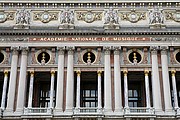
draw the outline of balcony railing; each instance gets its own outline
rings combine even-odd
[[[86,115],[84,114],[88,115],[86,114],[93,115],[103,115],[103,109],[102,108],[92,107],[81,107],[79,108],[75,108],[74,111],[74,115]]]
[[[24,108],[24,115],[52,115],[53,109],[51,108]]]
[[[128,108],[124,108],[124,112],[126,112],[123,114],[148,114],[153,115],[154,113],[154,109],[153,108],[139,107],[130,107]]]

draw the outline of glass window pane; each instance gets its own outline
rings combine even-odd
[[[90,90],[86,90],[86,95],[84,96],[89,97],[90,97]]]
[[[138,97],[138,93],[137,90],[134,90],[134,97]]]
[[[91,90],[91,97],[95,97],[95,90]]]
[[[137,107],[137,102],[134,102],[134,107]]]
[[[129,102],[129,107],[133,107],[133,102]]]
[[[132,90],[128,90],[128,96],[131,97],[132,97]]]

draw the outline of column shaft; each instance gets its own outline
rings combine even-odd
[[[19,83],[18,88],[17,102],[16,113],[19,112],[17,113],[22,114],[24,106],[25,97],[26,93],[25,95],[26,91],[25,93],[26,89],[25,91],[26,87],[26,77],[27,73],[26,75],[27,71],[27,49],[28,49],[26,46],[25,48],[21,48],[22,50],[21,60],[20,71]]]
[[[109,48],[106,48],[105,50],[104,61],[104,65],[105,63],[104,68],[104,107],[105,111],[111,112],[112,110],[112,103],[111,88],[111,71],[110,56],[110,52]]]
[[[29,90],[28,103],[28,108],[31,108],[32,107],[33,93],[34,77],[34,71],[30,71],[30,81]]]
[[[152,62],[152,85],[153,101],[153,106],[157,112],[162,111],[161,95],[160,87],[159,74],[158,65],[157,50],[155,49],[154,51],[154,48],[151,52]]]
[[[54,97],[54,86],[55,76],[54,78],[55,74],[55,71],[53,71],[55,70],[51,71],[51,80],[50,93],[50,104],[49,108],[53,108],[54,106],[53,107]]]
[[[73,97],[74,95],[74,74],[73,59],[73,52],[75,52],[71,49],[69,49],[68,54],[67,69],[67,74],[66,89],[66,112],[72,112],[74,99]]]
[[[63,90],[64,86],[64,49],[66,48],[62,47],[58,47],[59,51],[58,60],[58,64],[57,79],[57,83],[56,98],[56,104],[55,111],[58,112],[62,112],[63,104],[63,92],[64,88]]]
[[[171,96],[170,89],[169,76],[168,63],[167,56],[167,52],[166,50],[162,50],[161,53],[161,57],[162,71],[163,85],[164,97],[165,107],[165,111],[169,111],[170,112],[172,111]]]
[[[174,108],[177,109],[178,107],[178,101],[177,94],[176,81],[175,75],[176,71],[174,70],[171,71],[172,75],[172,85],[173,89],[174,103]]]
[[[80,77],[81,71],[76,71],[77,75],[77,82],[76,95],[76,108],[80,108]]]
[[[149,76],[148,75],[149,71],[145,70],[144,74],[145,72],[145,85],[146,99],[146,107],[148,108],[152,107],[150,105],[150,96],[149,83]]]
[[[11,115],[13,111],[14,107],[15,92],[16,82],[17,73],[18,57],[18,47],[12,47],[13,52],[12,53],[11,64],[10,77],[8,91],[7,105],[6,110],[4,115]]]
[[[98,75],[98,109],[101,109],[102,107],[102,102],[101,95],[102,97],[101,92],[101,75],[102,71],[97,71]]]
[[[124,94],[125,104],[125,108],[129,108],[128,101],[128,84],[127,75],[128,71],[126,70],[123,71],[124,75]]]
[[[114,93],[115,97],[114,95],[115,99],[115,111],[118,112],[122,111],[122,101],[121,86],[121,77],[120,62],[119,49],[115,50],[114,51]]]
[[[8,77],[8,71],[5,70],[4,73],[4,78],[3,89],[1,103],[1,109],[4,110],[5,108],[6,97],[7,91]]]

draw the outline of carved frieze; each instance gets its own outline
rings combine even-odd
[[[67,9],[65,9],[65,10],[61,12],[60,17],[60,23],[63,24],[74,24],[74,11]]]
[[[8,20],[14,20],[14,12],[10,12],[0,11],[0,23],[3,23]]]
[[[105,23],[103,24],[115,23],[113,24],[118,24],[119,22],[118,10],[117,10],[110,8],[109,10],[105,10],[104,17],[104,18]]]
[[[132,12],[121,12],[120,14],[121,20],[125,20],[130,21],[130,22],[135,23],[141,20],[145,20],[146,18],[146,13],[144,12],[137,12],[134,10],[130,11]]]
[[[58,18],[58,12],[53,12],[46,11],[42,12],[34,12],[34,17],[33,15],[34,20],[39,20],[44,23],[47,23],[51,21],[52,20],[57,20]]]
[[[95,21],[99,21],[102,20],[102,12],[88,11],[84,11],[80,12],[77,12],[77,20],[86,21],[84,22],[91,23]]]
[[[25,25],[30,24],[30,10],[22,9],[18,10],[17,9],[16,16],[16,24]]]
[[[165,15],[167,16],[165,16],[167,20],[174,20],[176,22],[180,22],[180,11],[167,11],[169,12],[165,12]]]

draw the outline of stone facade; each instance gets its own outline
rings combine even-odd
[[[37,1],[33,0],[27,1],[5,0],[7,1],[0,0],[0,84],[1,100],[0,119],[20,119],[29,120],[33,119],[58,120],[70,120],[74,119],[79,120],[104,120],[108,119],[131,120],[173,120],[180,119],[180,111],[179,107],[180,101],[180,34],[180,3],[178,0],[168,1],[163,1],[159,0],[155,1],[135,1],[131,0],[123,1],[103,1],[88,0],[78,1],[60,1],[56,0],[50,1]]]

